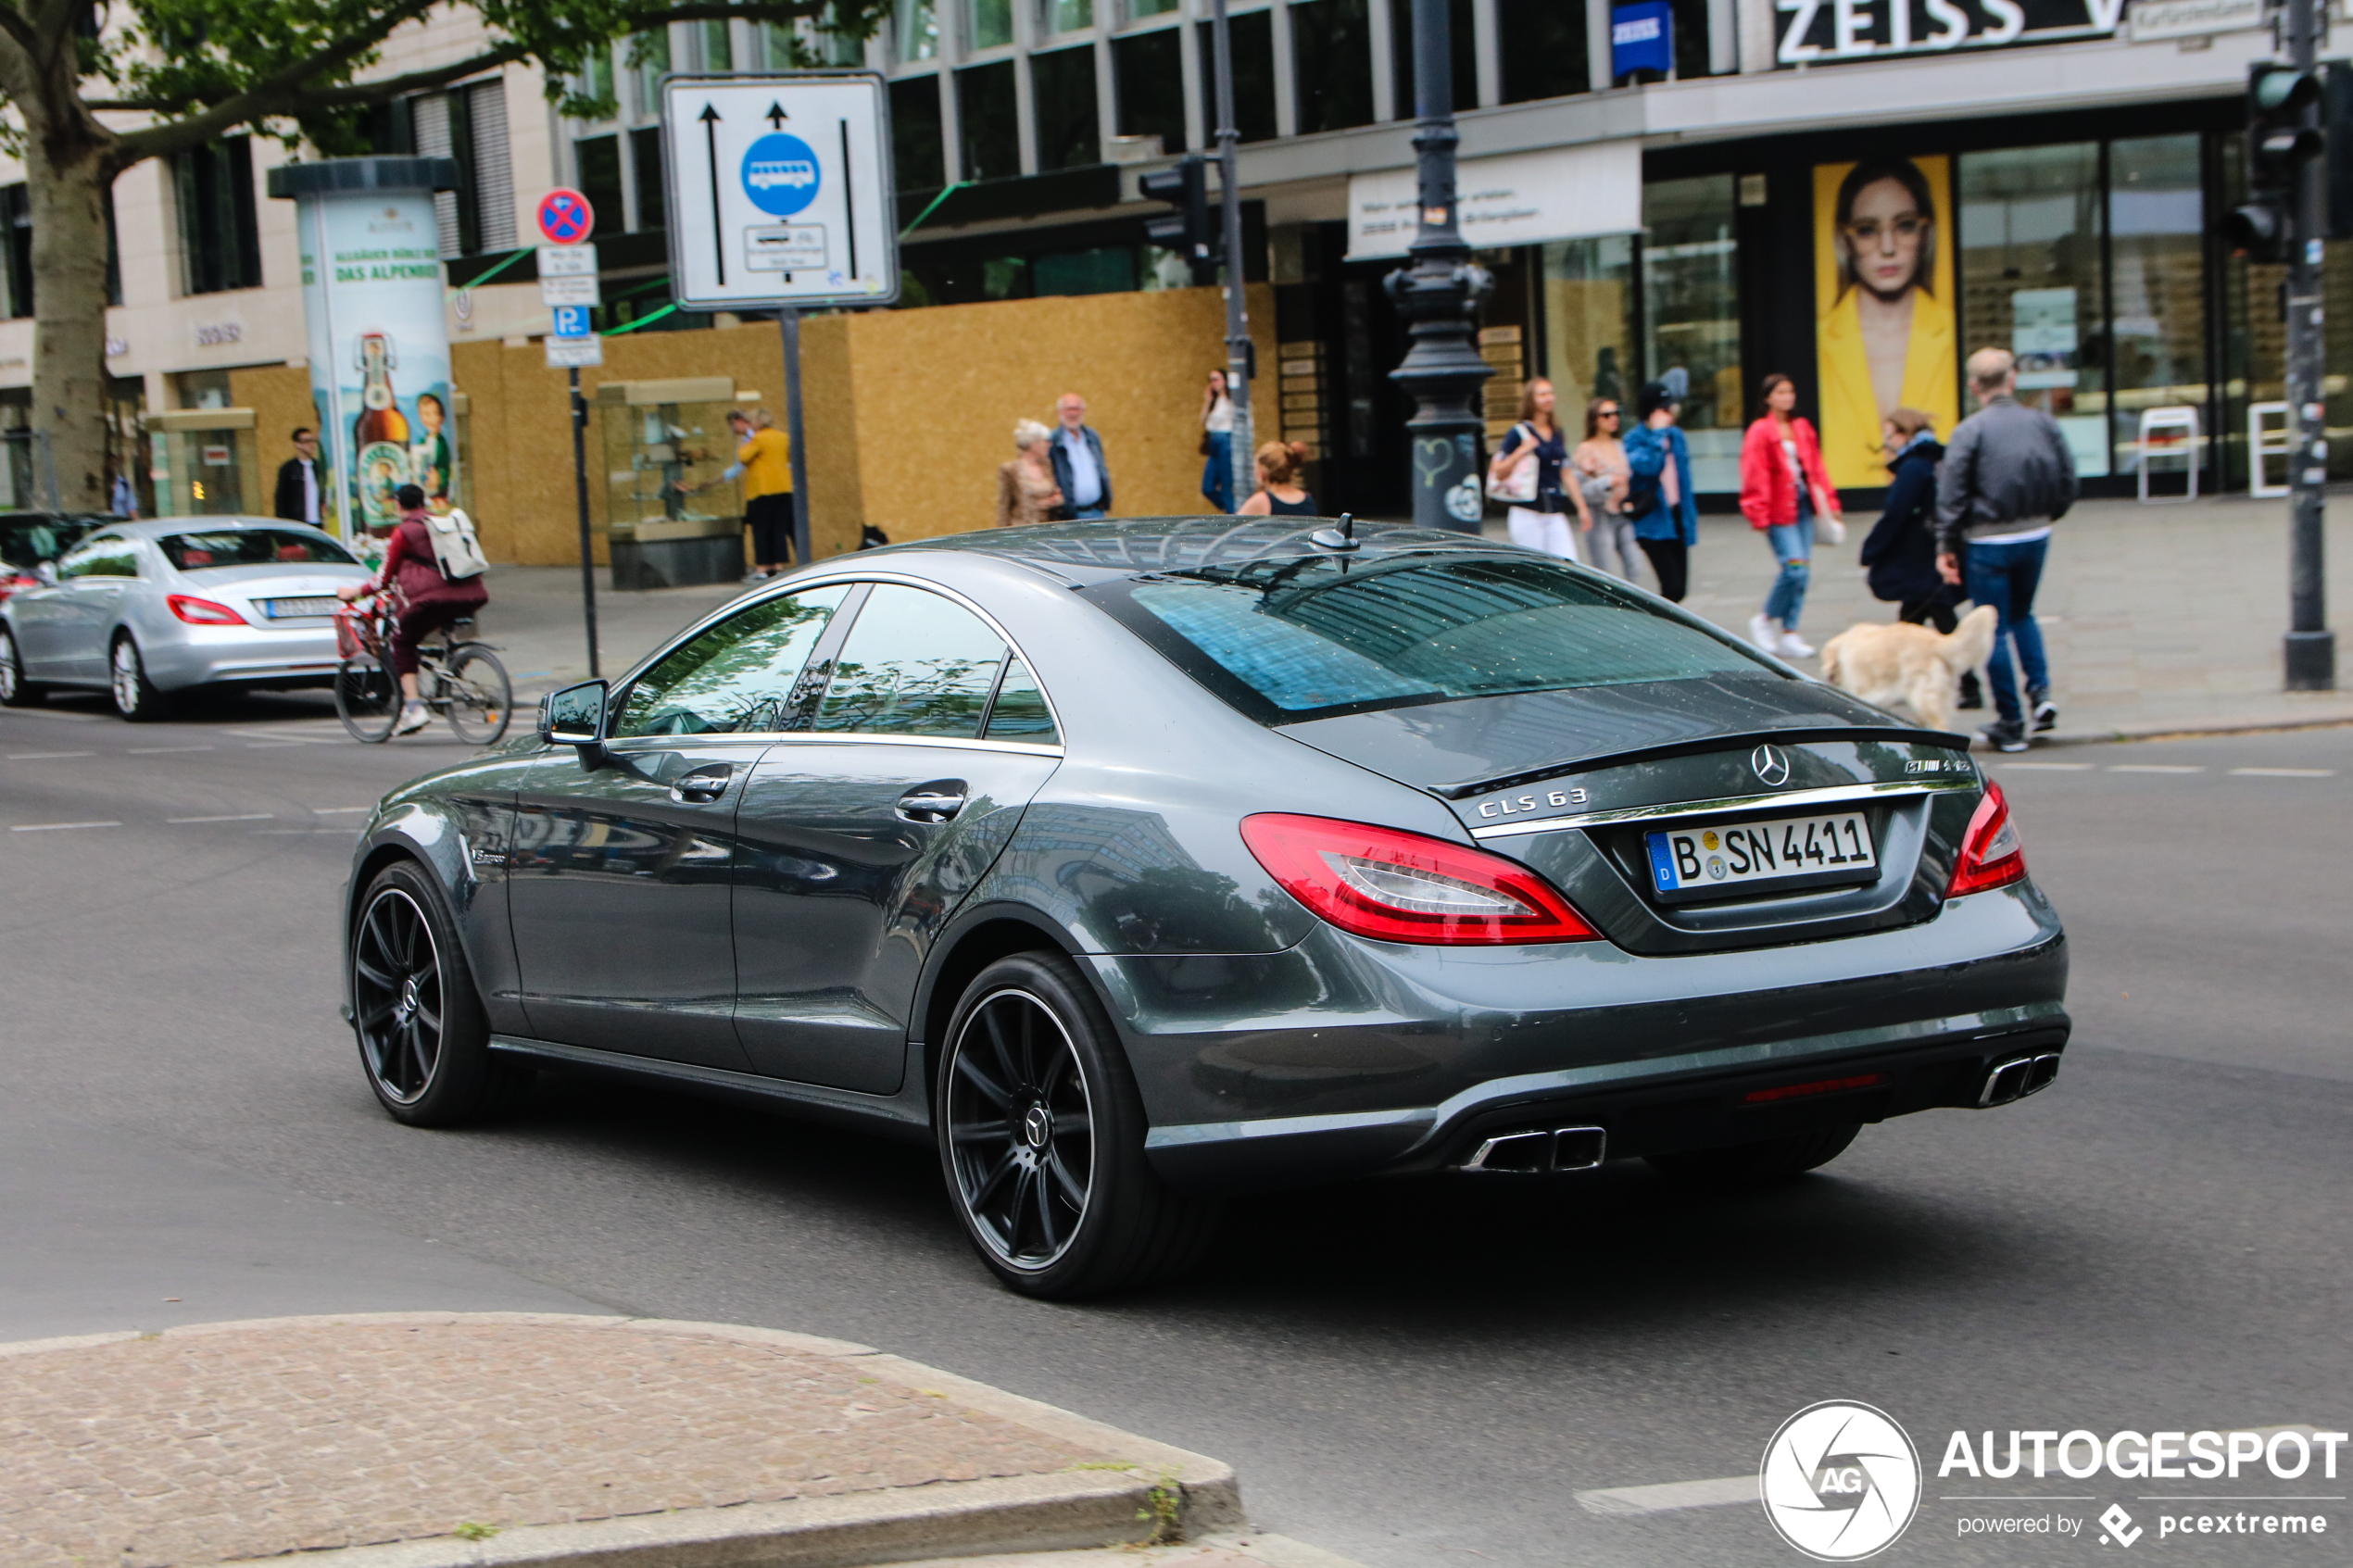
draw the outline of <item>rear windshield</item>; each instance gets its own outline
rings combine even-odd
[[[185,571],[217,568],[288,563],[314,563],[358,564],[342,546],[327,537],[292,530],[251,529],[168,535],[159,540],[160,548],[175,569]]]
[[[31,570],[44,562],[56,560],[68,546],[90,531],[92,523],[60,519],[0,519],[0,561],[9,566]]]
[[[1226,700],[1265,721],[1480,696],[1764,672],[1773,668],[1703,625],[1599,576],[1544,558],[1448,556],[1360,563],[1336,558],[1259,564],[1230,573],[1189,573],[1126,581],[1091,591],[1089,596]]]

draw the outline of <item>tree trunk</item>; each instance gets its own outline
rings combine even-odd
[[[47,485],[38,445],[45,434],[57,487],[57,505],[66,511],[104,512],[109,509],[107,425],[107,197],[114,174],[100,148],[88,145],[62,148],[31,135],[27,152],[35,317],[31,428],[35,433],[33,486],[37,495]]]

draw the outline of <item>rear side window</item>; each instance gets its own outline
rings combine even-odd
[[[350,553],[327,536],[291,530],[252,529],[165,535],[157,544],[175,570],[186,571],[238,566],[315,563],[357,564]]]
[[[1018,656],[1009,656],[1004,674],[988,714],[985,734],[987,738],[1038,744],[1056,744],[1060,737],[1045,696],[1029,669]]]
[[[667,654],[630,685],[612,732],[615,737],[727,733],[766,733],[783,729],[796,681],[849,588],[837,586],[763,600],[708,628]]]
[[[980,618],[943,596],[899,584],[884,583],[875,585],[837,656],[831,682],[811,728],[817,731],[976,738],[1007,652],[1006,643]]]
[[[1544,558],[1473,557],[1355,563],[1335,557],[1266,563],[1228,573],[1175,575],[1104,585],[1088,596],[1221,696],[1264,721],[1285,721],[1339,709],[1353,710],[1488,695],[1666,681],[1773,670],[1724,638],[1611,582]]]
[[[89,541],[67,554],[57,564],[60,579],[92,577],[134,577],[139,576],[135,544],[121,536],[107,536]]]

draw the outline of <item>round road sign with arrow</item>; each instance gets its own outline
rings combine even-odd
[[[547,243],[565,245],[579,244],[587,240],[593,231],[594,221],[593,209],[587,198],[577,190],[559,187],[547,193],[537,206],[536,220],[540,232]]]

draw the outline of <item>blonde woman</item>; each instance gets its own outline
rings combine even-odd
[[[1018,455],[999,466],[1000,484],[996,521],[999,527],[1026,526],[1050,521],[1064,505],[1063,495],[1057,484],[1050,461],[1050,429],[1038,421],[1025,419],[1016,423],[1013,435]]]
[[[1532,504],[1512,504],[1507,510],[1507,527],[1512,543],[1567,560],[1578,560],[1577,534],[1593,527],[1583,495],[1574,488],[1564,492],[1561,470],[1568,456],[1563,433],[1555,419],[1556,395],[1551,382],[1541,377],[1529,380],[1522,387],[1519,420],[1506,435],[1491,463],[1491,479],[1499,483],[1508,481],[1531,462],[1536,470]]]
[[[1260,488],[1240,505],[1238,516],[1318,516],[1313,496],[1296,482],[1306,457],[1306,447],[1301,443],[1268,442],[1260,446],[1253,457]]]

